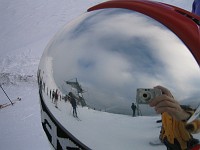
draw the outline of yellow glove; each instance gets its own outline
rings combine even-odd
[[[175,141],[175,140],[180,144],[181,150],[183,150],[187,149],[187,144],[192,138],[191,133],[186,130],[185,126],[185,122],[181,121],[178,121],[174,119],[167,113],[163,113],[162,116],[162,126],[161,137],[162,140],[166,139],[169,144],[170,142],[170,145],[176,144]]]

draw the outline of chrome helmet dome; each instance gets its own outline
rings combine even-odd
[[[111,1],[103,3],[88,9],[88,11],[66,25],[54,36],[47,46],[43,54],[39,65],[38,74],[38,80],[41,105],[41,112],[42,124],[49,140],[55,149],[66,149],[70,147],[80,149],[117,149],[121,150],[125,146],[130,150],[138,144],[133,141],[135,136],[132,128],[127,132],[126,120],[133,121],[132,114],[131,104],[136,103],[136,92],[137,88],[152,88],[156,85],[162,85],[168,87],[174,94],[178,100],[182,100],[182,102],[197,101],[200,96],[200,72],[199,68],[200,60],[200,56],[199,17],[179,8],[162,3],[146,1],[121,1]],[[138,105],[137,115],[155,115],[155,111],[147,105]],[[76,99],[76,109],[78,117],[73,117],[72,98]]]

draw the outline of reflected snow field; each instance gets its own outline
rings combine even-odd
[[[92,149],[96,149],[100,145],[101,149],[108,149],[109,145],[111,149],[124,149],[120,146],[126,145],[128,150],[134,147],[135,143],[130,144],[135,137],[134,130],[130,125],[126,123],[126,120],[133,121],[131,104],[136,102],[136,92],[137,88],[152,88],[157,85],[161,85],[169,88],[178,100],[195,99],[200,96],[200,74],[198,65],[188,49],[180,39],[176,35],[163,25],[151,18],[136,12],[124,9],[107,9],[86,13],[70,23],[57,33],[48,45],[44,52],[39,66],[38,75],[39,86],[45,103],[49,110],[61,125],[69,132],[79,140]],[[139,110],[137,114],[154,114],[154,112],[148,105],[138,105]],[[92,127],[90,133],[85,132],[87,127]],[[116,126],[109,126],[110,122],[115,122]],[[99,126],[100,122],[104,122],[105,126]],[[93,140],[94,136],[103,140]],[[102,148],[104,144],[107,148]],[[75,104],[72,103],[75,98]],[[73,105],[78,106],[76,109]],[[104,139],[100,138],[104,135]],[[113,140],[109,141],[110,137]]]
[[[156,139],[159,131],[160,124],[156,124],[156,120],[160,119],[160,116],[154,118],[145,116],[140,118],[136,120],[131,116],[115,114],[110,113],[106,112],[102,112],[91,109],[87,107],[83,107],[79,106],[77,107],[78,113],[78,118],[74,118],[71,105],[69,102],[59,101],[58,108],[55,108],[55,104],[48,100],[50,98],[43,92],[43,96],[45,100],[46,104],[51,112],[53,112],[55,118],[59,120],[63,127],[67,129],[68,132],[72,133],[74,137],[75,137],[90,148],[95,150],[108,149],[112,149],[119,150],[126,149],[128,150],[134,147],[138,147],[138,149],[141,147],[148,149],[150,144],[148,144],[150,139]],[[145,138],[144,135],[138,133],[142,130],[146,134]],[[144,120],[152,123],[144,125]],[[156,147],[159,149],[164,147],[164,145]]]

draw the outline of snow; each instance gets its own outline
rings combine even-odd
[[[74,18],[83,13],[90,7],[103,1],[104,0],[61,0],[57,1],[53,0],[36,0],[32,1],[22,0],[15,2],[9,0],[4,1],[0,1],[0,18],[1,22],[0,27],[0,64],[0,82],[8,95],[12,100],[21,97],[22,101],[0,110],[0,149],[5,150],[11,150],[15,149],[26,150],[46,150],[51,149],[51,147],[42,128],[41,124],[40,109],[37,83],[36,80],[36,73],[41,55],[48,42],[57,31],[60,28]],[[76,128],[72,128],[69,130],[76,130],[75,134],[78,133],[79,126],[85,127],[85,132],[76,135],[86,143],[95,149],[106,149],[102,146],[109,145],[108,149],[115,149],[111,143],[117,143],[118,149],[127,149],[127,146],[131,146],[135,149],[163,150],[166,149],[163,145],[155,147],[149,146],[149,141],[158,137],[160,129],[158,124],[155,122],[160,118],[159,116],[151,117],[146,116],[133,118],[128,116],[109,114],[100,112],[92,110],[83,110],[86,108],[78,108],[81,121],[77,122],[72,116],[70,124],[76,123]],[[161,0],[164,2],[181,7],[191,12],[192,1],[176,0]],[[99,131],[100,135],[95,135],[95,133],[90,133],[88,129],[95,127],[97,123],[104,127]],[[0,88],[0,104],[9,103],[7,98]],[[93,117],[100,118],[91,124],[87,124],[86,119],[92,119]],[[66,113],[70,115],[71,111],[69,107]],[[93,112],[90,117],[88,111]],[[106,121],[101,122],[101,117]],[[198,134],[194,136],[200,138]],[[128,142],[125,144],[122,142]]]
[[[9,96],[12,100],[19,96],[22,98],[22,102],[16,102],[13,106],[5,107],[4,109],[0,110],[0,116],[1,120],[0,125],[1,126],[0,131],[0,140],[1,142],[0,149],[5,150],[19,149],[23,150],[28,149],[48,149],[49,145],[49,143],[48,143],[41,127],[40,120],[40,116],[39,111],[40,113],[39,103],[37,93],[38,92],[36,84],[28,84],[24,83],[24,84],[12,86],[4,86],[4,89]],[[1,104],[7,102],[9,102],[5,96],[4,95],[2,91],[1,92]]]
[[[108,113],[106,112],[102,112],[84,107],[79,106],[77,109],[78,119],[73,117],[71,104],[67,101],[68,102],[60,101],[59,99],[58,105],[58,109],[54,107],[56,106],[45,92],[43,92],[43,96],[46,104],[52,113],[54,111],[54,115],[65,128],[77,138],[85,144],[92,149],[98,150],[105,149],[114,149],[116,150],[127,149],[127,150],[133,147],[137,146],[138,148],[143,147],[144,149],[148,149],[149,145],[148,143],[153,139],[157,139],[159,132],[160,124],[156,124],[156,120],[160,120],[160,116],[155,117],[143,116],[135,118],[131,116],[115,114]],[[101,139],[99,140],[94,140],[94,136],[97,139]],[[154,149],[160,149],[160,145],[158,147]],[[139,133],[142,131],[144,134]],[[99,132],[94,132],[97,131]]]

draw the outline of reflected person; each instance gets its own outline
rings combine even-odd
[[[135,115],[136,107],[135,103],[132,103],[131,108],[133,112],[132,116],[134,117]]]
[[[195,146],[198,142],[198,140],[193,138],[193,137],[190,132],[186,129],[186,122],[194,112],[194,110],[187,106],[181,106],[168,89],[164,87],[160,86],[153,87],[159,89],[162,91],[162,95],[156,97],[150,101],[149,106],[154,107],[156,112],[162,115],[162,126],[160,134],[160,140],[164,143],[168,150],[187,150]]]
[[[54,94],[54,98],[55,100],[54,99],[55,107],[58,108],[58,89],[56,89],[56,92]]]
[[[52,96],[52,103],[54,103],[55,93],[55,91],[53,89]]]
[[[75,96],[71,91],[70,93],[69,91],[68,98],[72,106],[73,110],[73,115],[74,117],[78,117],[77,114],[77,113],[76,109],[77,105],[76,101]]]

